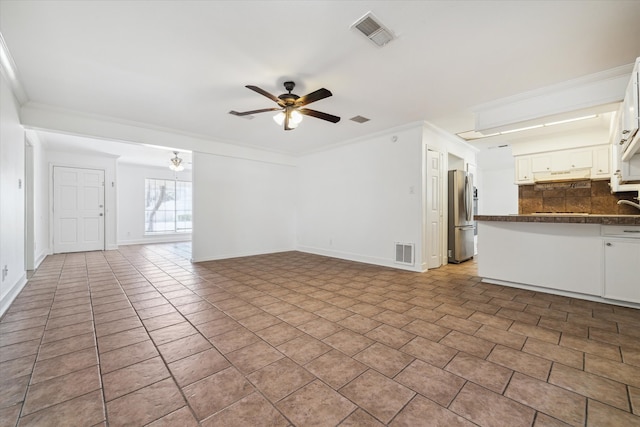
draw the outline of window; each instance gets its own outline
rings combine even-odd
[[[186,181],[155,179],[145,179],[145,234],[180,232],[190,232],[192,228],[192,183]]]

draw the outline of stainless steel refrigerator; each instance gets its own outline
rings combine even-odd
[[[473,175],[461,170],[450,170],[448,176],[448,263],[459,263],[472,258],[474,254],[474,232],[473,209]]]

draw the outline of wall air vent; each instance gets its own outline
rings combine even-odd
[[[368,12],[350,27],[357,30],[380,48],[396,38],[388,28],[381,24],[379,20],[370,12]]]
[[[414,244],[410,243],[395,243],[395,262],[401,264],[410,265],[414,265]]]
[[[351,118],[350,119],[350,120],[361,124],[367,122],[371,120],[367,118],[359,115],[358,115]]]

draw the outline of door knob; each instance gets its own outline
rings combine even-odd
[[[103,213],[100,213],[99,216],[103,216]]]
[[[612,243],[606,243],[606,246],[612,246]]]

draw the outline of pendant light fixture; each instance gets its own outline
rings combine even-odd
[[[174,150],[173,154],[174,153],[175,157],[171,158],[169,168],[174,171],[177,172],[184,170],[184,166],[182,164],[182,159],[178,157],[178,152]]]

